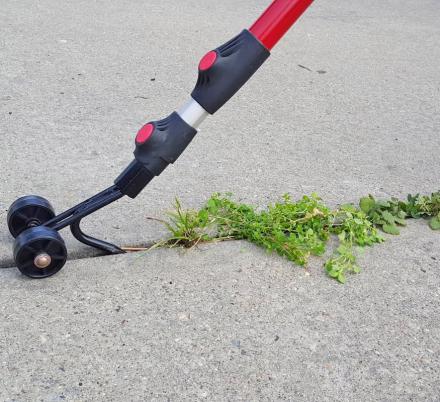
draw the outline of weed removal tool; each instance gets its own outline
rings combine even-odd
[[[33,278],[43,278],[53,275],[65,265],[67,258],[67,251],[64,241],[58,232],[69,225],[73,236],[81,242],[110,254],[125,253],[122,249],[115,245],[86,235],[81,229],[80,225],[83,218],[89,215],[124,196],[135,198],[155,176],[159,176],[170,163],[174,163],[196,135],[197,129],[204,119],[218,110],[241,88],[267,59],[272,49],[301,15],[311,4],[314,0],[275,0],[251,27],[214,50],[208,52],[199,62],[197,83],[188,102],[164,119],[147,123],[138,132],[135,139],[135,158],[123,172],[117,177],[112,186],[64,212],[56,216],[52,206],[45,198],[32,195],[17,199],[9,209],[7,219],[10,232],[15,239],[13,250],[16,266],[23,274]]]

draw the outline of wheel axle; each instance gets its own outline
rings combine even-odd
[[[34,258],[34,264],[37,268],[41,269],[45,269],[46,268],[51,264],[52,260],[52,258],[47,253],[43,253],[38,255]]]
[[[80,227],[81,220],[85,217],[124,196],[117,186],[113,185],[107,189],[62,213],[56,216],[52,206],[46,199],[36,196],[26,196],[15,201],[11,206],[8,213],[8,224],[11,234],[15,237],[14,250],[14,258],[18,268],[23,274],[33,278],[43,278],[53,275],[63,267],[67,258],[67,251],[63,240],[58,231],[68,226],[76,239],[85,244],[103,251],[108,254],[120,254],[125,252],[116,245],[94,238],[83,233]]]

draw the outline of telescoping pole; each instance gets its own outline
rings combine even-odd
[[[164,119],[147,123],[138,132],[136,138],[135,159],[120,176],[116,179],[115,184],[122,193],[134,199],[154,177],[159,175],[170,163],[174,163],[195,136],[200,125],[207,117],[214,114],[242,87],[270,56],[270,51],[308,7],[312,4],[313,0],[275,0],[258,19],[249,30],[245,29],[239,34],[222,45],[206,53],[199,62],[198,69],[198,79],[189,99],[183,106]]]
[[[271,50],[297,20],[312,3],[314,0],[275,0],[258,19],[251,27],[249,30],[268,50]]]

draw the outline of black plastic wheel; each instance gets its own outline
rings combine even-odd
[[[10,206],[7,217],[7,221],[10,233],[15,238],[24,231],[29,228],[41,225],[53,218],[55,214],[53,207],[45,198],[33,195],[25,196],[18,199]]]
[[[14,257],[17,267],[23,275],[33,278],[46,278],[56,273],[61,270],[65,263],[67,258],[67,252],[65,244],[58,232],[44,226],[40,226],[28,229],[23,232],[16,238],[14,246]]]

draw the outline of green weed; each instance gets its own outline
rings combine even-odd
[[[430,227],[435,230],[440,230],[440,191],[429,196],[409,195],[406,201],[401,201],[395,198],[388,200],[377,200],[371,195],[360,200],[359,207],[351,204],[345,205],[333,210],[326,206],[316,194],[305,196],[294,202],[289,195],[285,194],[279,202],[269,205],[265,210],[259,211],[253,206],[233,201],[229,195],[214,194],[200,210],[184,210],[177,198],[174,211],[169,214],[169,221],[165,223],[170,233],[169,237],[156,245],[172,247],[179,246],[190,248],[202,242],[206,242],[244,239],[262,247],[269,252],[274,252],[301,266],[306,265],[311,255],[320,256],[324,254],[328,241],[332,235],[336,235],[339,243],[332,255],[324,264],[327,274],[341,283],[345,283],[347,274],[361,272],[357,262],[357,256],[364,248],[385,241],[377,229],[393,235],[399,235],[401,227],[405,227],[407,218],[430,218]]]

